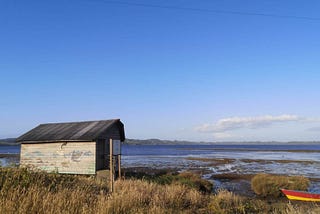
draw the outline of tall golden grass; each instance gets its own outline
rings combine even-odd
[[[50,174],[43,172],[35,172],[24,169],[18,169],[0,168],[0,213],[151,213],[174,213],[178,212],[189,213],[196,213],[206,208],[209,199],[208,195],[202,193],[193,188],[188,187],[180,184],[162,185],[141,180],[118,180],[115,184],[115,192],[110,194],[104,182],[98,181],[93,177]]]
[[[107,183],[96,180],[96,178],[91,176],[78,176],[54,174],[50,174],[43,172],[35,172],[25,169],[5,168],[0,168],[0,213],[50,213],[90,213],[94,214],[123,213],[188,213],[223,213],[227,214],[240,213],[281,213],[285,214],[294,213],[304,213],[305,209],[310,213],[319,213],[319,206],[309,204],[306,208],[300,205],[296,206],[283,202],[275,206],[259,199],[252,199],[239,196],[225,190],[222,190],[216,194],[206,194],[192,187],[178,183],[167,184],[163,185],[149,181],[133,179],[115,181],[115,190],[112,194],[108,192]],[[193,176],[191,175],[186,175],[185,178]]]
[[[302,176],[282,176],[278,175],[262,174],[258,174],[252,178],[251,185],[253,191],[258,195],[264,197],[278,197],[282,195],[280,191],[281,188],[296,190],[300,190],[304,191],[307,190],[310,183],[309,179],[306,178]]]

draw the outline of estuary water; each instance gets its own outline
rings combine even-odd
[[[122,160],[124,167],[143,167],[166,168],[191,169],[203,169],[206,173],[205,177],[209,177],[214,174],[224,174],[228,173],[245,174],[254,174],[263,172],[275,174],[294,175],[303,175],[312,178],[316,178],[320,179],[320,145],[298,145],[294,144],[272,145],[222,145],[217,145],[125,145],[122,151],[123,155]]]

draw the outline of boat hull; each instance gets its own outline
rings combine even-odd
[[[320,194],[308,193],[309,192],[298,191],[282,189],[280,190],[285,194],[288,199],[293,200],[309,201],[320,202]]]

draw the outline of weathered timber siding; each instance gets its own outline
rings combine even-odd
[[[95,174],[96,170],[96,142],[58,142],[56,143],[27,144],[21,144],[20,166],[25,167],[31,167],[43,170],[50,172],[54,172],[70,174]]]

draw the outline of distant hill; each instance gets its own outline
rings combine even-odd
[[[199,144],[199,142],[184,141],[180,141],[174,140],[173,141],[169,140],[151,139],[140,140],[138,139],[126,139],[124,143],[126,144],[135,145],[184,145]]]
[[[178,145],[187,144],[196,144],[199,142],[183,141],[172,141],[168,140],[152,139],[141,140],[137,139],[126,139],[124,143],[126,144],[137,145],[171,145],[180,144]],[[7,138],[5,139],[0,139],[0,145],[18,145],[20,144],[15,142],[16,138]]]
[[[186,141],[170,140],[150,139],[141,140],[137,139],[126,139],[124,143],[126,144],[133,145],[217,145],[221,144],[226,145],[279,145],[283,144],[300,145],[319,145],[320,143],[319,141],[292,141],[288,142],[266,141],[231,141],[225,142],[227,141],[221,142],[213,142],[193,141]]]

